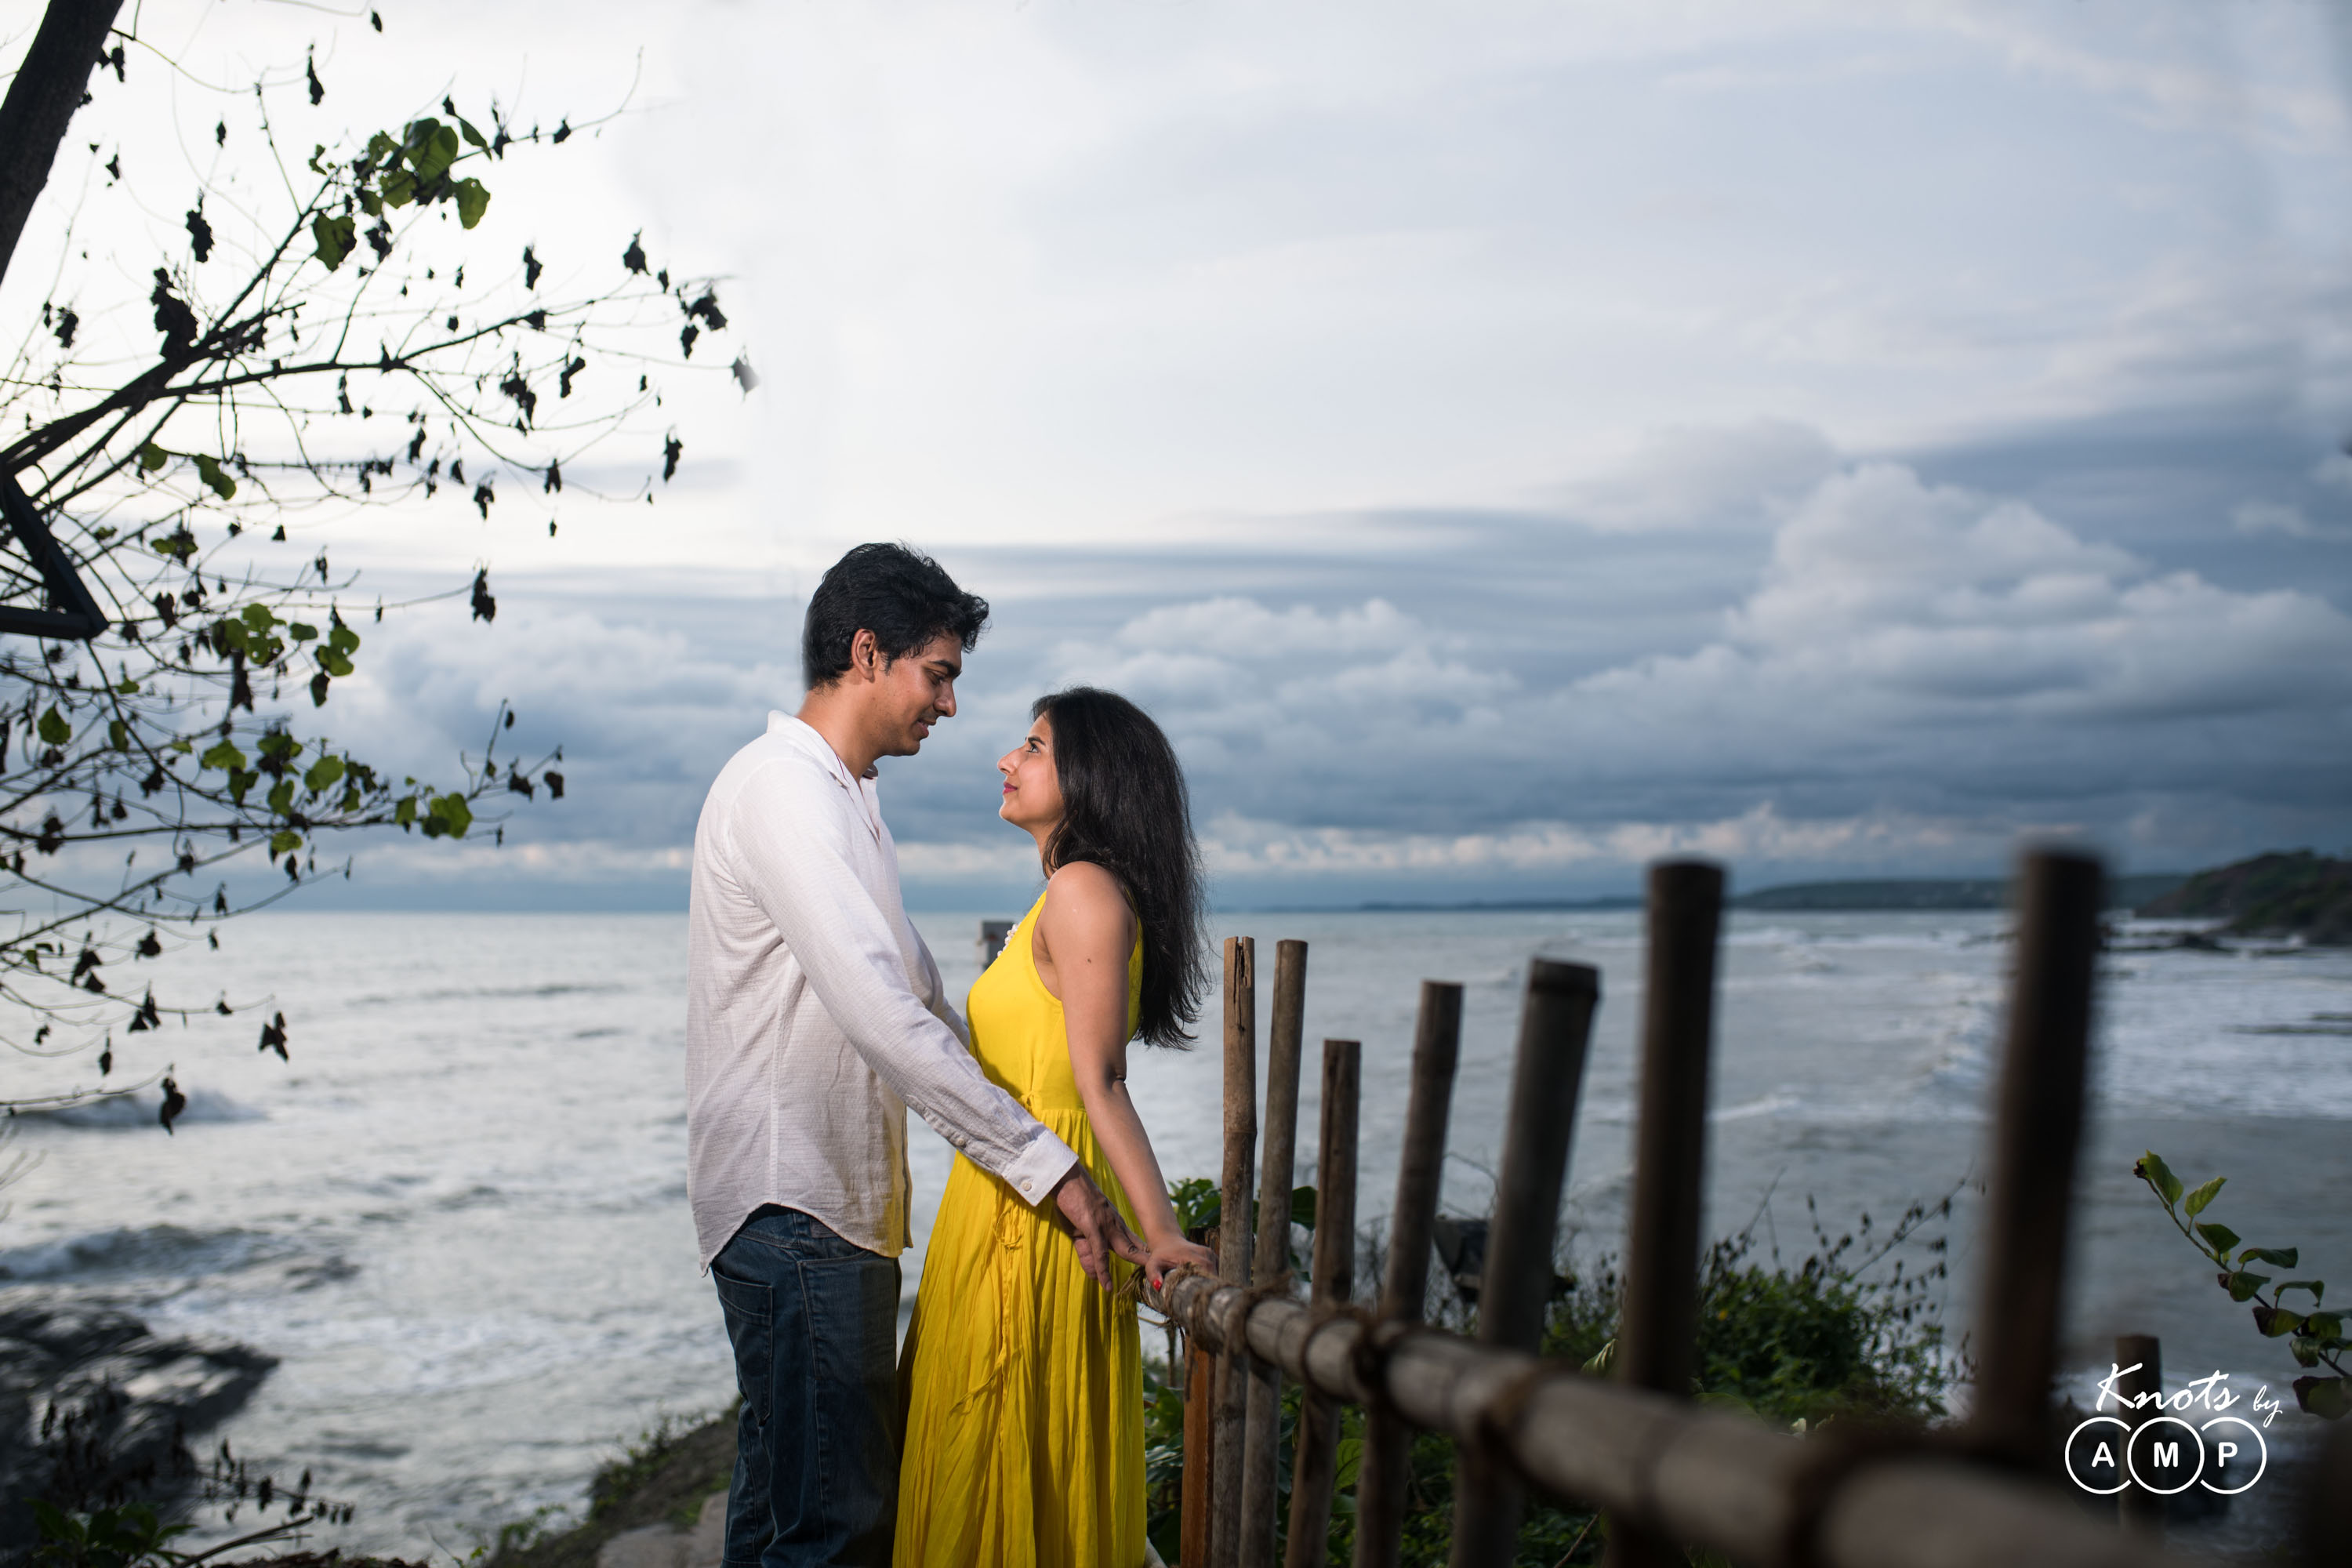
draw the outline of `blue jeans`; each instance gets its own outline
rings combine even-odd
[[[900,1282],[898,1263],[855,1246],[807,1214],[771,1205],[755,1212],[716,1258],[711,1268],[733,1349],[742,1402],[724,1548],[725,1568],[796,1568],[803,1564],[870,1564],[887,1568],[892,1554],[900,1440],[894,1346]]]

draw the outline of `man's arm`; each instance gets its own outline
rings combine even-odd
[[[734,872],[789,947],[832,1019],[877,1074],[949,1142],[1034,1204],[1042,1204],[1077,1159],[1066,1144],[986,1077],[960,1038],[915,994],[889,919],[857,878],[835,838],[850,809],[833,780],[782,759],[761,767],[747,779],[727,819]],[[845,824],[853,832],[867,831],[854,816]]]

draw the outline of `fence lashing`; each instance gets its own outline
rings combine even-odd
[[[2139,1568],[2183,1562],[2153,1535],[2102,1522],[2020,1470],[2054,1468],[2048,1394],[2056,1363],[2064,1247],[2079,1140],[2101,901],[2100,867],[2086,856],[2041,851],[2021,866],[2017,965],[1999,1092],[1974,1411],[1956,1442],[1866,1444],[1797,1436],[1689,1402],[1708,1056],[1723,879],[1717,868],[1685,861],[1653,868],[1641,1117],[1615,1382],[1528,1353],[1523,1278],[1538,1256],[1548,1287],[1551,1235],[1528,1213],[1555,1220],[1591,1004],[1553,984],[1570,965],[1533,965],[1481,1310],[1511,1317],[1477,1342],[1423,1326],[1431,1238],[1460,1032],[1462,988],[1435,981],[1423,984],[1389,1253],[1376,1314],[1347,1315],[1360,1058],[1351,1042],[1327,1041],[1312,1305],[1249,1288],[1248,1191],[1255,1137],[1254,951],[1245,938],[1226,943],[1226,1131],[1220,1277],[1184,1275],[1150,1299],[1185,1330],[1189,1366],[1206,1354],[1221,1368],[1217,1434],[1243,1432],[1231,1370],[1253,1362],[1305,1390],[1286,1568],[1318,1563],[1330,1505],[1329,1448],[1339,1403],[1367,1408],[1354,1553],[1357,1568],[1391,1568],[1397,1560],[1413,1430],[1439,1432],[1538,1490],[1609,1514],[1612,1562],[1644,1562],[1693,1545],[1749,1568]],[[1577,1040],[1556,1135],[1557,1152],[1532,1142],[1520,1175],[1529,1039]],[[2307,1562],[2342,1562],[2341,1524],[2328,1493],[2352,1489],[2352,1422],[2327,1442],[2306,1501]],[[1221,1440],[1213,1467],[1213,1552],[1194,1555],[1193,1468],[1186,1468],[1185,1562],[1234,1565],[1240,1479]],[[1455,1542],[1458,1566],[1497,1561],[1491,1540],[1465,1531]],[[1510,1497],[1471,1474],[1464,1497]],[[1538,988],[1558,1016],[1538,1028]]]

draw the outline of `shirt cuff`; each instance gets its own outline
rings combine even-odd
[[[1032,1207],[1041,1205],[1058,1184],[1080,1162],[1075,1153],[1064,1141],[1042,1125],[1027,1148],[1000,1173]]]

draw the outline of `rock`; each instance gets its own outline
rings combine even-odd
[[[706,1500],[687,1547],[684,1568],[719,1568],[723,1557],[729,1494],[722,1491]]]
[[[719,1568],[723,1554],[728,1496],[722,1491],[707,1499],[691,1531],[663,1523],[619,1532],[606,1540],[597,1552],[596,1568]]]
[[[192,1484],[196,1472],[184,1438],[220,1422],[245,1404],[277,1363],[264,1352],[217,1339],[158,1338],[140,1321],[109,1306],[11,1292],[18,1299],[0,1303],[0,1557],[29,1544],[37,1538],[26,1499],[46,1494],[67,1506],[84,1508],[127,1497],[165,1501]]]

